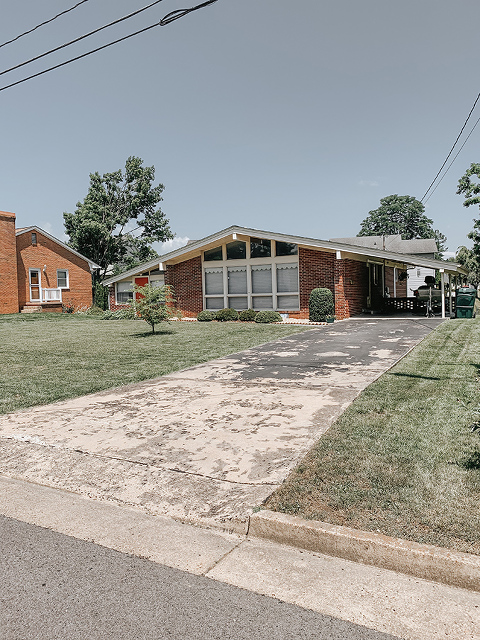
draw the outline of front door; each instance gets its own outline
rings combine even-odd
[[[384,287],[384,267],[382,264],[372,263],[368,263],[369,271],[369,297],[367,307],[373,311],[379,311],[383,309]]]
[[[41,273],[39,269],[30,269],[29,272],[30,297],[30,302],[41,302]]]
[[[142,287],[148,284],[149,280],[148,276],[144,277],[136,277],[135,280],[135,285],[139,287]],[[140,294],[136,293],[135,295],[135,299],[140,299],[138,298],[144,297]]]

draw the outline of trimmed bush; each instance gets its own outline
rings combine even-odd
[[[257,313],[255,318],[255,322],[260,323],[269,323],[282,322],[282,317],[278,312],[271,310],[264,310]]]
[[[309,320],[315,322],[325,322],[327,316],[333,316],[335,312],[332,292],[326,288],[317,288],[312,290],[309,300]]]
[[[123,309],[114,311],[108,310],[104,311],[102,315],[101,315],[99,319],[110,320],[135,319],[135,312],[133,308],[129,308],[127,309]]]
[[[248,310],[244,310],[239,313],[239,320],[242,321],[246,322],[250,321],[254,321],[256,316],[256,312],[252,309],[246,309]]]
[[[197,321],[202,322],[207,322],[215,320],[216,316],[216,312],[208,310],[202,310],[197,316]]]
[[[236,321],[240,318],[238,312],[234,309],[229,308],[225,308],[216,312],[215,317],[216,321]]]

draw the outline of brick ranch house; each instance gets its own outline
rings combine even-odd
[[[75,308],[92,306],[92,271],[100,267],[43,230],[35,226],[15,229],[15,214],[7,212],[0,212],[0,314],[15,313],[22,311],[62,311],[62,304],[72,304]]]
[[[336,317],[342,319],[357,315],[366,310],[374,311],[380,308],[387,286],[399,298],[407,295],[405,282],[406,272],[415,265],[440,271],[443,291],[445,282],[465,272],[459,265],[423,256],[405,254],[376,247],[367,247],[335,241],[327,241],[232,226],[223,230],[138,266],[121,274],[105,279],[103,284],[109,288],[109,309],[114,310],[125,308],[134,295],[133,284],[173,285],[179,309],[185,317],[194,317],[205,308],[213,310],[230,307],[240,310],[250,308],[257,310],[274,309],[291,318],[308,319],[308,304],[310,293],[315,287],[326,287],[333,291]],[[442,309],[445,314],[445,294]]]

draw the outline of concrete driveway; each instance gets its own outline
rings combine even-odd
[[[323,326],[160,378],[46,406],[38,407],[0,417],[0,474],[140,508],[150,513],[166,515],[185,521],[244,532],[250,512],[278,487],[298,461],[361,391],[406,353],[440,323],[440,319],[367,319],[361,318]]]

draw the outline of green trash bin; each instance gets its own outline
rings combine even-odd
[[[456,296],[456,318],[474,318],[474,308],[477,291],[474,287],[461,287],[457,289]]]

